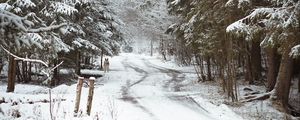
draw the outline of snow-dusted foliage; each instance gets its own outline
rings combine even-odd
[[[179,4],[181,0],[175,0],[171,2],[171,5],[178,5]]]
[[[65,26],[63,27],[62,27],[59,29],[61,34],[66,35],[67,34],[71,34],[75,33],[79,35],[85,35],[85,33],[81,27],[79,26]]]
[[[49,40],[53,46],[54,51],[58,53],[59,52],[66,52],[66,53],[70,51],[72,48],[68,45],[65,43],[64,43],[62,39],[56,36],[51,36]]]
[[[36,4],[34,3],[30,0],[15,0],[17,1],[13,4],[16,5],[17,7],[24,8],[32,8],[36,7]]]
[[[73,45],[78,48],[83,47],[87,49],[96,50],[94,51],[99,51],[100,49],[89,41],[87,40],[85,40],[81,38],[75,38],[75,40],[71,43],[75,44]]]
[[[236,30],[236,32],[241,31],[247,31],[247,27],[246,24],[250,25],[251,26],[259,26],[264,28],[264,27],[269,29],[273,28],[282,29],[289,27],[297,27],[297,26],[299,22],[297,18],[296,17],[296,13],[297,9],[293,8],[296,6],[291,6],[288,8],[258,8],[256,9],[249,15],[234,23],[232,24],[234,25],[227,26],[230,28],[227,28],[227,32],[233,32],[233,30]],[[242,29],[246,28],[245,29],[245,30]]]
[[[287,38],[296,30],[299,29],[300,21],[299,22],[300,10],[300,3],[299,1],[287,0],[272,0],[268,3],[272,5],[264,7],[255,8],[250,14],[235,22],[228,26],[226,30],[227,32],[236,34],[238,36],[245,36],[247,40],[252,40],[251,36],[256,35],[258,31],[265,31],[265,37],[261,43],[261,46],[273,46],[277,44],[279,44],[279,45],[285,41],[292,40]],[[230,4],[234,0],[229,0],[226,5]]]
[[[232,7],[237,5],[238,8],[242,8],[248,6],[250,6],[251,2],[250,0],[238,0],[236,4],[236,1],[234,0],[228,0],[226,4],[224,5],[227,7]]]
[[[33,53],[33,57],[50,60],[57,58],[59,53],[68,53],[80,50],[81,51],[100,51],[105,51],[104,53],[111,55],[117,54],[123,39],[116,27],[121,23],[119,20],[114,18],[113,11],[105,6],[107,5],[105,0],[98,1],[84,0],[58,0],[54,1],[24,0],[16,0],[12,1],[8,1],[5,3],[0,3],[0,28],[1,36],[0,40],[2,45],[7,48],[13,45],[15,50],[11,50],[12,53],[27,54],[28,52]],[[20,51],[24,49],[29,51]]]
[[[220,14],[219,15],[220,11],[224,11],[225,3],[221,2],[209,1],[204,1],[190,0],[186,1],[180,0],[168,0],[170,13],[178,15],[181,19],[180,22],[171,25],[167,31],[168,33],[171,32],[176,36],[176,38],[181,44],[172,43],[175,45],[180,45],[174,48],[182,48],[180,49],[176,49],[178,53],[183,53],[180,51],[190,51],[188,50],[198,51],[197,54],[202,55],[207,55],[220,52],[219,48],[216,47],[222,44],[221,43],[222,39],[216,39],[223,34],[221,30],[224,26],[224,19],[227,17],[226,14]]]
[[[27,31],[27,27],[29,27],[33,25],[33,23],[32,22],[25,19],[24,18],[7,11],[3,10],[0,10],[0,29],[1,33],[5,31],[4,29],[8,28],[22,31]]]
[[[43,45],[44,42],[42,36],[37,33],[27,33],[18,39],[28,46],[30,46],[30,47],[34,45],[38,47],[39,49],[43,49],[44,46]]]
[[[106,25],[101,22],[98,22],[97,27],[99,29],[103,32],[107,29]]]
[[[300,56],[300,45],[297,45],[292,48],[290,53],[288,54],[292,57],[295,58],[299,58]]]
[[[68,16],[75,14],[77,11],[78,13],[78,10],[71,6],[64,3],[58,2],[52,2],[51,1],[49,10],[45,11],[46,13],[44,14],[51,16],[53,16],[55,14],[70,15]],[[47,13],[48,11],[49,13],[49,14]]]
[[[8,11],[12,9],[13,7],[7,3],[0,3],[0,9],[3,10],[7,10]]]

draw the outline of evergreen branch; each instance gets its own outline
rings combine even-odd
[[[75,24],[65,23],[61,23],[63,24],[49,26],[47,27],[43,27],[36,29],[30,29],[25,32],[31,33],[35,33],[46,32],[52,31],[56,29],[58,29],[62,27],[70,25],[74,25]]]
[[[13,53],[10,52],[1,45],[1,48],[10,55],[16,58],[15,59],[15,60],[19,60],[29,62],[35,62],[40,63],[47,67],[48,67],[48,64],[41,60],[35,59],[29,59],[23,58],[13,54]]]

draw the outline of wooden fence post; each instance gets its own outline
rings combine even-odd
[[[78,77],[78,81],[77,86],[76,95],[75,106],[74,115],[76,118],[79,108],[81,95],[82,87],[84,78],[82,77]]]
[[[87,113],[89,116],[91,112],[92,102],[94,91],[94,86],[95,78],[94,77],[90,77],[89,80],[89,91],[87,105]]]

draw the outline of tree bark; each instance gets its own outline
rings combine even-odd
[[[256,81],[260,80],[261,76],[262,69],[261,62],[261,53],[260,42],[258,41],[252,41],[252,45],[250,55],[251,53],[251,64],[252,70],[251,68],[252,72],[251,71],[253,79],[255,81]]]
[[[150,55],[153,56],[153,40],[151,38],[150,48],[151,46],[150,51]]]
[[[280,65],[277,81],[276,90],[277,100],[279,100],[282,104],[285,110],[288,110],[288,102],[290,90],[291,80],[293,72],[293,60],[289,55],[290,48],[289,50],[285,50],[285,52],[283,53]]]
[[[103,70],[103,60],[104,52],[102,48],[101,53],[100,66],[100,70]]]
[[[32,63],[30,61],[29,64],[28,73],[27,71],[29,81],[32,81],[31,72],[32,74]]]
[[[232,39],[230,35],[226,35],[226,39],[229,41],[226,42],[227,46],[226,44],[227,50],[227,66],[228,64],[227,71],[227,93],[229,98],[231,98],[232,102],[236,101],[237,100],[237,96],[234,96],[237,94],[233,93],[237,90],[234,90],[235,79],[234,81],[235,78],[234,69],[235,69],[234,66],[233,53],[234,55],[233,50],[233,43]]]
[[[3,61],[0,61],[0,76],[2,71],[4,64],[1,62]],[[1,60],[1,58],[0,59]]]
[[[253,81],[252,68],[251,65],[252,67],[251,63],[250,59],[251,61],[250,55],[246,55],[246,71],[245,80],[249,82],[249,84],[253,84],[254,82]]]
[[[22,77],[21,67],[18,62],[20,61],[16,61],[16,74],[17,82],[19,83],[24,82],[23,75]],[[22,62],[21,60],[20,62]]]
[[[53,73],[53,77],[51,81],[51,84],[49,85],[54,86],[56,86],[59,78],[58,73],[58,68],[54,69]],[[58,63],[58,60],[56,59],[53,60],[54,65],[55,67]]]
[[[298,73],[298,93],[300,93],[300,73]]]
[[[81,56],[80,55],[80,51],[77,50],[76,53],[76,72],[75,70],[76,74],[80,76],[81,75],[80,71],[81,69],[80,60]]]
[[[267,74],[267,92],[269,92],[274,89],[276,83],[276,79],[278,74],[279,68],[279,55],[277,53],[277,48],[266,48],[267,62],[268,67]]]
[[[210,81],[212,80],[211,69],[211,60],[210,62],[211,59],[208,55],[207,59],[206,63],[207,61],[207,80]]]
[[[9,59],[8,78],[7,92],[14,92],[15,86],[16,71],[16,59],[15,61],[13,56],[10,56]]]
[[[224,66],[222,65],[220,65],[220,75],[222,86],[223,91],[225,94],[226,90],[226,84],[224,83],[226,83],[224,75]]]

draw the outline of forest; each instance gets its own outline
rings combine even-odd
[[[296,0],[212,0],[208,1],[200,0],[168,0],[168,9],[171,14],[178,16],[181,19],[176,23],[170,26],[166,32],[175,36],[175,40],[171,39],[165,40],[161,42],[161,52],[165,57],[165,53],[175,55],[177,60],[180,64],[187,65],[193,64],[198,75],[199,82],[208,81],[219,81],[220,86],[232,101],[238,101],[237,92],[237,87],[240,81],[248,84],[261,85],[266,86],[265,93],[257,94],[246,96],[244,101],[262,100],[271,99],[282,107],[285,112],[299,116],[299,105],[291,105],[289,99],[291,97],[290,92],[296,89],[300,93],[300,82],[298,82],[298,88],[292,88],[293,83],[300,80],[300,62],[299,58],[300,42],[300,1]]]
[[[95,58],[95,55],[115,55],[119,53],[120,49],[120,45],[125,43],[120,32],[116,27],[119,21],[115,20],[112,15],[110,9],[106,8],[106,1],[98,1],[93,4],[86,0],[58,0],[54,1],[24,0],[9,0],[5,2],[2,1],[0,5],[1,11],[1,30],[0,71],[6,62],[8,62],[8,83],[7,92],[14,92],[15,81],[22,83],[29,83],[43,78],[39,77],[45,75],[50,76],[43,82],[47,85],[53,86],[58,85],[59,78],[58,69],[50,69],[53,67],[58,65],[63,62],[62,67],[75,69],[74,74],[80,75],[80,69],[82,68],[91,67],[91,59]],[[8,57],[3,57],[7,54],[11,55]],[[32,61],[25,58],[36,59]],[[38,61],[42,61],[43,65]]]
[[[200,118],[209,120],[213,119],[232,120],[261,118],[249,118],[227,109],[236,109],[240,106],[259,101],[271,101],[271,106],[282,113],[285,119],[300,118],[300,0],[152,0],[26,0],[0,0],[0,118],[11,119],[17,118],[28,119],[32,117],[36,119],[76,119],[80,117],[84,119],[111,119],[150,120],[171,119],[178,120],[185,119],[196,120]],[[94,106],[87,114],[77,107],[82,115],[73,116],[73,98],[78,91],[77,78],[96,76],[95,88],[96,92]],[[50,101],[50,112],[45,110],[26,117],[23,104],[32,104],[34,112],[38,106],[47,106]],[[103,71],[103,60],[110,60],[110,67],[108,71]],[[215,101],[209,102],[201,99],[211,94]],[[64,97],[51,99],[51,91]],[[25,89],[24,91],[33,91],[21,94],[20,89],[29,85],[35,85]],[[183,114],[177,114],[170,118],[175,107]],[[117,107],[129,109],[122,113]],[[283,119],[272,114],[271,119]],[[255,87],[263,88],[263,92],[257,91]],[[63,108],[58,105],[62,103],[69,108]],[[86,82],[85,90],[92,85]],[[26,98],[31,95],[38,95],[32,99]],[[221,101],[211,106],[220,97]],[[251,91],[246,94],[240,94],[246,91]],[[159,108],[165,105],[167,109]],[[23,106],[17,109],[13,106]],[[21,111],[16,116],[15,111]],[[55,108],[57,113],[52,114]],[[217,89],[212,85],[217,84]],[[102,106],[108,106],[107,110]]]

